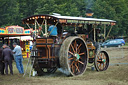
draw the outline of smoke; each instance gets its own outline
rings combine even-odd
[[[95,0],[85,0],[86,5],[87,3],[86,10],[88,9],[91,9],[93,5],[94,1]]]

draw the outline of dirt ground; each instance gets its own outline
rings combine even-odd
[[[128,85],[128,47],[122,47],[120,48],[107,48],[102,50],[106,50],[109,54],[110,58],[110,64],[109,68],[105,71],[102,72],[92,71],[90,67],[88,66],[86,71],[85,71],[84,75],[73,77],[68,77],[63,74],[62,73],[58,71],[54,74],[53,74],[46,76],[42,76],[28,77],[28,73],[24,78],[23,75],[19,75],[15,65],[15,63],[13,63],[14,71],[14,75],[8,75],[1,76],[0,74],[0,85]],[[23,63],[24,63],[24,68],[26,68],[27,59],[25,59]]]

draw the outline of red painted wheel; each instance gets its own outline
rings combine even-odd
[[[87,49],[87,47],[83,39],[82,39],[78,37],[68,37],[63,43],[60,50],[60,56],[59,61],[60,59],[60,65],[62,69],[62,70],[65,74],[74,76],[78,75],[83,74],[86,68],[87,64],[87,57],[88,59],[87,54],[88,56],[87,52],[88,54]]]
[[[102,51],[100,51],[100,53],[99,51],[95,57],[95,67],[97,71],[102,71],[107,70],[107,69],[109,65],[109,57],[107,53],[108,52]]]

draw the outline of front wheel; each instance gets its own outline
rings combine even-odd
[[[103,51],[99,51],[95,57],[95,62],[94,62],[96,70],[98,71],[102,71],[107,70],[107,69],[109,65],[109,57],[107,53],[108,52]]]

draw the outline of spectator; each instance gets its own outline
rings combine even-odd
[[[17,68],[20,74],[23,74],[24,72],[22,61],[23,61],[22,52],[21,47],[15,43],[13,43],[14,50],[13,51],[15,59],[16,65]]]
[[[3,46],[3,52],[2,52],[4,60],[5,66],[5,72],[8,76],[8,64],[10,69],[10,74],[14,75],[13,74],[13,70],[12,65],[13,55],[11,50],[5,43]]]
[[[2,50],[4,49],[0,48],[0,71],[1,75],[4,75],[4,67],[5,69],[4,60],[2,54]]]

